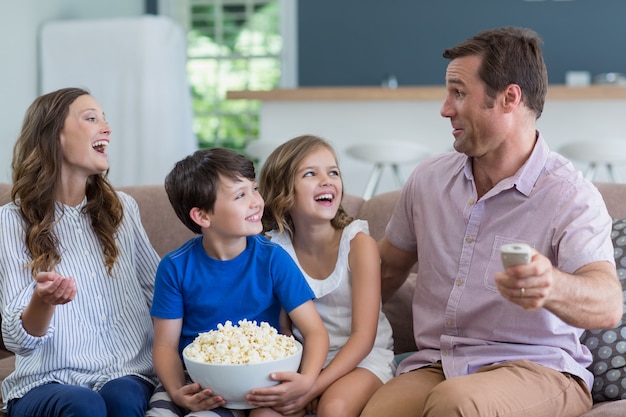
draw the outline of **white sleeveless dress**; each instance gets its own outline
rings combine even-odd
[[[282,246],[291,256],[301,269],[308,283],[316,296],[314,303],[327,329],[330,340],[329,352],[324,366],[327,366],[349,339],[351,331],[352,297],[352,281],[348,263],[351,241],[358,232],[369,234],[368,222],[361,220],[355,220],[343,229],[341,238],[337,262],[333,272],[325,279],[315,279],[306,274],[299,263],[291,241],[287,233],[281,234],[274,230],[268,233],[272,241]],[[391,325],[382,311],[379,304],[379,315],[377,335],[371,352],[357,366],[371,371],[384,383],[393,377],[395,370],[392,331]],[[294,327],[294,335],[297,339],[302,340],[302,334]]]

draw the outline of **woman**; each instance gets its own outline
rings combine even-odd
[[[154,276],[159,259],[142,227],[136,202],[125,193],[116,193],[105,177],[109,167],[106,150],[111,130],[98,103],[87,91],[76,88],[66,88],[38,97],[28,109],[14,151],[12,165],[13,175],[12,202],[0,208],[0,305],[2,309],[2,334],[7,348],[16,353],[16,369],[2,384],[3,397],[8,404],[8,416],[143,416],[155,383],[151,358],[152,328],[149,310],[152,299]]]

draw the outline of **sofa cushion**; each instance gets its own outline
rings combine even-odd
[[[383,305],[383,311],[388,319],[392,327],[394,343],[394,353],[399,354],[416,351],[416,347],[413,335],[412,306],[412,299],[416,282],[416,273],[411,273],[403,284]]]
[[[593,355],[593,362],[589,369],[594,375],[594,384],[592,388],[593,403],[622,399],[626,399],[626,312],[619,324],[614,329],[589,330],[585,332],[581,340],[591,351]],[[614,248],[615,260],[618,274],[622,287],[626,292],[626,219],[615,219],[613,223],[612,239]]]

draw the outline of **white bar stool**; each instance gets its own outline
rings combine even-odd
[[[584,173],[584,177],[592,182],[601,166],[605,167],[612,182],[621,182],[614,170],[614,165],[626,164],[626,138],[614,138],[612,139],[604,139],[589,141],[582,141],[569,143],[562,146],[557,151],[567,158],[576,161],[582,162],[587,164],[587,168]]]
[[[433,153],[430,149],[417,143],[396,141],[381,141],[356,144],[349,146],[345,151],[348,155],[359,160],[374,163],[374,167],[371,173],[364,192],[363,198],[367,200],[373,196],[377,188],[381,178],[384,167],[388,165],[392,168],[397,183],[399,188],[403,186],[405,181],[400,169],[400,165],[419,162]]]

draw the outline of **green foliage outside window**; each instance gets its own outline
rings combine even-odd
[[[258,120],[259,102],[250,100],[226,100],[226,92],[230,90],[270,90],[278,87],[280,76],[280,56],[282,48],[279,21],[279,6],[277,0],[255,1],[251,7],[250,2],[239,4],[217,5],[220,1],[203,1],[192,2],[192,24],[188,36],[188,74],[192,90],[194,114],[194,128],[201,148],[218,146],[242,150],[248,142],[258,137]]]

